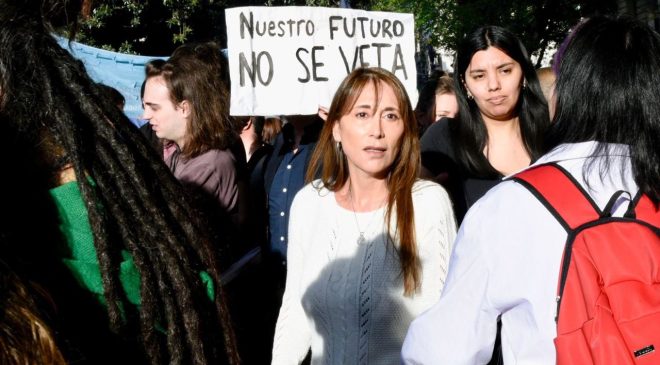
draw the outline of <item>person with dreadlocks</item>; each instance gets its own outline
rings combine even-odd
[[[5,139],[0,146],[0,155],[5,156],[4,171],[0,184],[2,206],[6,213],[0,223],[0,257],[22,281],[32,283],[47,292],[55,309],[44,318],[66,362],[80,364],[132,363],[173,364],[238,364],[238,359],[221,286],[217,255],[211,244],[211,237],[197,213],[183,197],[187,193],[152,148],[67,50],[60,47],[51,33],[55,26],[72,24],[65,18],[89,6],[86,1],[42,0],[0,0],[0,133]],[[7,298],[0,293],[0,302]]]

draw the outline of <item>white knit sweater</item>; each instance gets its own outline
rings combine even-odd
[[[400,349],[410,322],[438,300],[445,280],[452,243],[455,237],[456,226],[447,192],[437,184],[420,180],[413,186],[413,200],[418,254],[421,259],[421,287],[413,297],[403,297],[403,282],[397,251],[386,241],[385,207],[373,212],[360,213],[356,213],[338,206],[333,192],[313,187],[321,185],[319,181],[307,185],[296,195],[290,212],[289,241],[287,256],[288,266],[286,287],[276,329],[273,352],[273,364],[300,364],[311,346],[313,364],[400,364]],[[359,226],[365,234],[366,242],[358,244]]]

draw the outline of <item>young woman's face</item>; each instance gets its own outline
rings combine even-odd
[[[515,109],[519,98],[523,80],[523,73],[520,64],[496,47],[490,47],[485,50],[479,51],[474,54],[464,76],[465,86],[474,99],[483,117],[493,120],[507,120],[515,117]]]
[[[443,117],[454,118],[458,111],[458,105],[455,93],[444,93],[440,94],[435,94],[435,117],[434,121],[437,121]]]
[[[373,83],[367,84],[364,88],[350,111],[334,124],[333,131],[334,140],[341,143],[348,162],[349,172],[352,176],[356,174],[379,178],[385,178],[397,155],[404,130],[404,126],[398,101],[391,86],[381,82],[377,85],[379,89],[378,98],[376,100],[376,89]]]

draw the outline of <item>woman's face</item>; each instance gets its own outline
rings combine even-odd
[[[496,47],[490,47],[485,50],[479,51],[474,54],[468,66],[464,75],[465,86],[474,99],[483,117],[493,120],[507,120],[515,117],[515,110],[519,97],[523,81],[523,73],[520,64]]]
[[[401,139],[404,132],[404,126],[399,105],[392,87],[382,82],[378,83],[379,92],[376,100],[376,89],[373,83],[366,84],[351,110],[333,125],[333,137],[336,142],[341,142],[343,150],[348,162],[349,172],[352,177],[357,174],[379,178],[385,178],[398,153]]]
[[[444,93],[440,94],[435,94],[435,117],[434,121],[437,121],[443,117],[454,118],[458,111],[458,105],[456,95],[452,93]]]

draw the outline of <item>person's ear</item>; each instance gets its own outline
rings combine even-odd
[[[320,118],[324,121],[327,121],[328,115],[328,108],[320,106],[318,108],[318,114]]]
[[[242,129],[242,131],[246,131],[250,129],[252,126],[252,118],[249,118],[245,125]]]
[[[185,118],[189,118],[191,116],[192,110],[192,105],[188,100],[184,100],[180,103],[179,104],[179,109],[180,107],[182,109],[182,113]]]
[[[333,138],[335,142],[341,142],[341,135],[340,130],[339,123],[340,122],[336,121],[333,126],[332,132]]]

